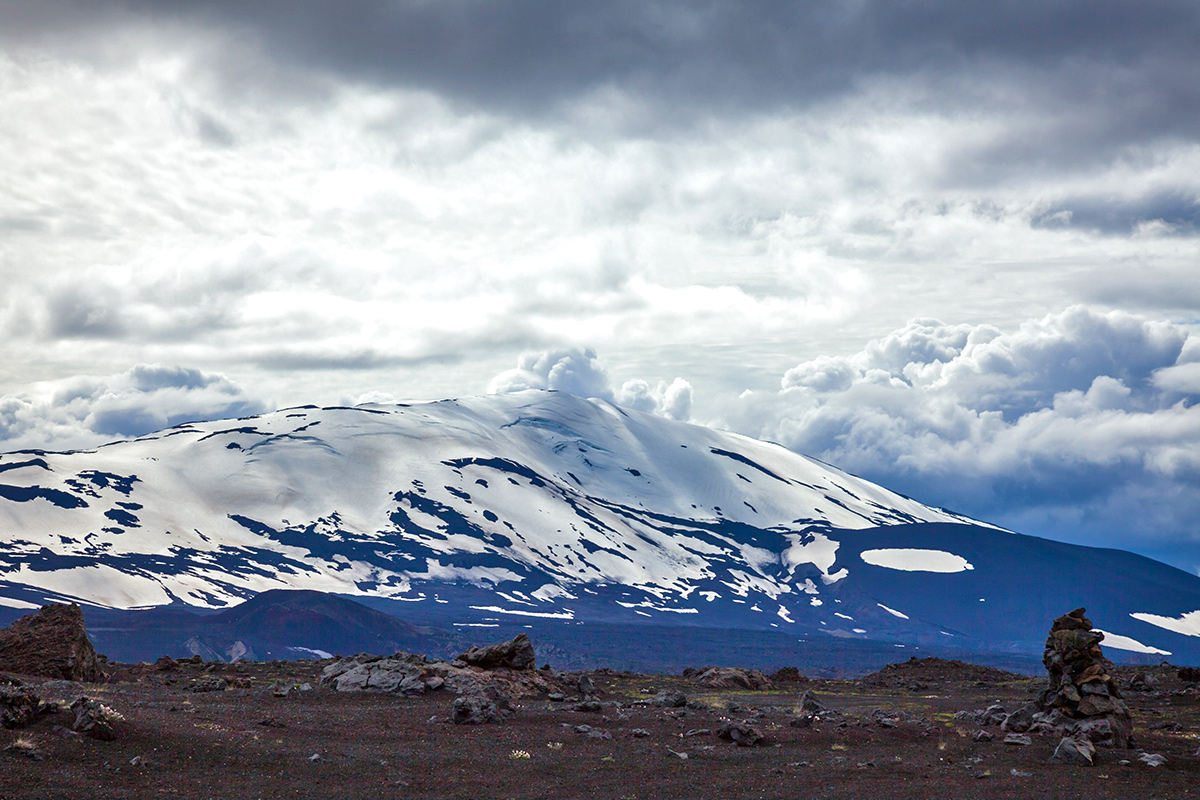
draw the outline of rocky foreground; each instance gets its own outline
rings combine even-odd
[[[451,661],[432,661],[417,655],[361,656],[312,662],[205,663],[198,658],[129,665],[98,662],[103,682],[24,674],[0,677],[0,797],[530,797],[535,798],[890,797],[1187,797],[1200,778],[1200,674],[1168,665],[1148,669],[1116,668],[1097,658],[1095,636],[1058,636],[1074,647],[1048,648],[1049,681],[936,658],[896,663],[860,680],[807,680],[794,669],[767,675],[747,669],[697,667],[680,675],[647,675],[605,670],[567,673],[535,666],[533,644],[523,637],[491,647],[472,648]],[[1128,709],[1128,739],[1093,742],[1098,710]]]

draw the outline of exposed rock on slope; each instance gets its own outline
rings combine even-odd
[[[97,681],[103,678],[96,652],[88,638],[82,612],[78,605],[48,604],[33,614],[22,617],[0,631],[0,669],[22,674],[33,675],[76,681]]]

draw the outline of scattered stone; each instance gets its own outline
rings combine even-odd
[[[193,693],[205,693],[219,691],[225,691],[228,687],[228,682],[223,678],[214,676],[195,682],[188,690]]]
[[[506,667],[517,670],[532,669],[535,664],[535,652],[528,634],[522,633],[509,641],[482,647],[472,647],[457,657],[459,661],[484,669],[491,669],[499,667]]]
[[[70,708],[75,714],[75,719],[72,726],[73,730],[99,740],[110,741],[116,739],[116,731],[114,727],[114,723],[123,719],[119,713],[95,700],[90,699],[85,696],[81,696],[71,704]]]
[[[983,728],[976,730],[972,737],[973,741],[978,742],[988,742],[994,740],[994,735]]]
[[[688,753],[684,752],[678,752],[668,747],[667,752],[671,755],[682,760],[687,760],[689,757]]]
[[[755,728],[744,723],[736,724],[730,723],[719,729],[717,735],[720,739],[733,742],[740,747],[748,747],[757,745],[764,739],[763,735]]]
[[[131,766],[137,767],[147,765],[148,761],[142,756],[138,755],[133,758],[129,762]]]
[[[1013,733],[1006,735],[1003,741],[1004,744],[1022,746],[1027,746],[1032,744],[1032,739],[1029,735]]]
[[[1016,777],[1032,777],[1032,772],[1018,770],[1017,768],[1010,768],[1010,774]]]
[[[631,736],[634,738],[647,738],[651,735],[649,731],[645,729],[640,728],[636,728],[631,731]]]
[[[578,712],[597,713],[602,711],[603,706],[601,702],[594,700],[584,700],[573,705],[571,709]]]
[[[805,711],[788,722],[790,727],[803,728],[811,727],[815,718],[813,714]]]
[[[278,728],[286,727],[286,725],[272,717],[266,717],[258,722],[258,724],[265,727]]]
[[[714,688],[729,689],[737,688],[753,690],[763,690],[773,688],[771,682],[761,671],[732,667],[704,667],[685,669],[681,676],[701,686]]]
[[[319,753],[314,753],[308,757],[308,761],[313,763],[321,761],[322,759]]]
[[[547,697],[548,700],[552,702],[562,702],[566,700],[566,694],[562,692],[550,692]]]
[[[687,704],[687,697],[683,693],[675,691],[663,690],[658,692],[654,700],[654,705],[666,708],[684,708]]]
[[[593,729],[587,733],[588,738],[593,738],[597,739],[610,740],[612,739],[611,733],[607,730]]]
[[[178,662],[169,656],[164,655],[157,660],[154,665],[155,670],[161,672],[169,672],[178,670]]]
[[[596,693],[596,687],[592,678],[587,675],[580,675],[575,683],[578,693],[583,696],[587,696]]]
[[[500,723],[513,715],[513,711],[506,695],[494,686],[487,686],[482,689],[459,696],[451,703],[451,721],[457,725],[470,725]]]
[[[1200,682],[1200,668],[1194,667],[1181,667],[1177,673],[1177,677],[1181,680],[1190,683],[1195,683]]]
[[[1095,764],[1096,749],[1092,742],[1086,739],[1079,739],[1072,737],[1063,737],[1053,753],[1051,760],[1071,764],[1091,766]]]
[[[75,681],[97,682],[104,679],[97,655],[87,635],[82,611],[78,605],[47,604],[34,613],[19,618],[6,628],[0,630],[0,669],[18,673]]]
[[[1043,713],[1051,716],[1042,720],[1055,730],[1079,738],[1086,738],[1096,744],[1124,749],[1129,747],[1133,739],[1130,712],[1112,675],[1113,665],[1103,655],[1100,644],[1105,634],[1093,630],[1091,621],[1085,617],[1085,609],[1079,608],[1055,620],[1046,641],[1043,662],[1048,672],[1048,684],[1039,697],[1038,704]]]
[[[702,728],[698,729],[693,729],[688,731],[684,734],[684,738],[690,738],[703,735],[710,735],[712,731],[706,728]]]
[[[1166,758],[1160,754],[1143,752],[1138,756],[1138,761],[1152,767],[1156,767],[1161,766],[1166,763]]]

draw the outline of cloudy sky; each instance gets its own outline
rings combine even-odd
[[[0,449],[86,447],[188,419],[246,414],[288,405],[453,396],[534,386],[558,388],[781,442],[921,499],[1040,536],[1137,550],[1196,571],[1200,563],[1200,7],[1194,2],[1079,0],[764,2],[562,2],[558,0],[274,0],[0,0]]]

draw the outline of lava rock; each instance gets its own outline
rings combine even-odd
[[[7,729],[24,727],[30,724],[51,708],[41,700],[28,687],[19,686],[0,685],[0,725]]]
[[[1063,737],[1054,752],[1050,760],[1071,764],[1091,766],[1095,764],[1096,749],[1092,742],[1086,739],[1079,739],[1072,737]]]
[[[88,637],[82,612],[78,605],[48,604],[32,614],[21,617],[6,628],[0,630],[0,670],[72,681],[96,682],[104,679],[97,655]]]
[[[488,686],[481,690],[463,694],[455,699],[451,705],[451,721],[457,725],[472,725],[500,723],[512,716],[513,712],[508,697],[496,687]]]
[[[683,693],[674,691],[663,690],[658,692],[654,700],[654,705],[666,708],[684,708],[687,704],[687,697]]]
[[[93,738],[105,741],[111,741],[117,738],[114,723],[122,718],[119,714],[100,703],[85,696],[81,696],[73,702],[70,708],[76,714],[72,729],[77,732],[85,734]]]
[[[484,669],[491,669],[499,667],[506,667],[517,670],[532,669],[535,664],[535,652],[531,641],[527,634],[522,633],[509,641],[482,647],[472,647],[457,657],[459,661]]]
[[[721,727],[716,734],[720,739],[733,742],[740,747],[752,747],[763,741],[763,735],[755,728],[746,724],[735,724],[731,723]]]

